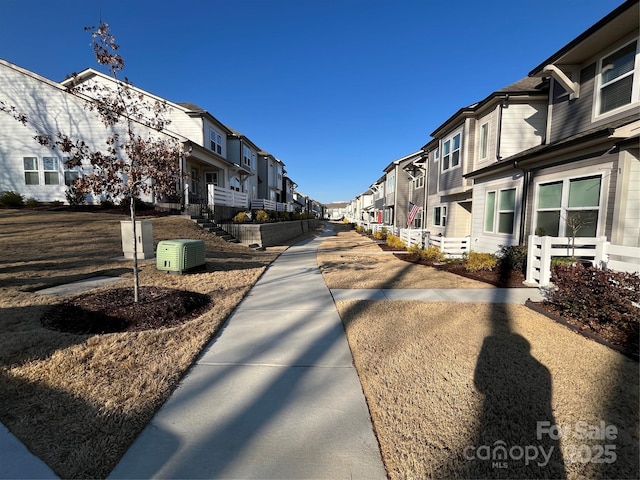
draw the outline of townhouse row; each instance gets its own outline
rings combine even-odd
[[[612,244],[640,247],[640,165],[639,148],[640,120],[640,47],[638,35],[640,13],[637,0],[626,2],[531,70],[526,78],[494,92],[475,104],[461,108],[431,133],[431,139],[419,149],[390,163],[369,189],[350,201],[347,217],[353,222],[370,227],[383,226],[394,232],[407,228],[428,231],[430,237],[468,237],[470,251],[495,253],[503,246],[526,244],[529,234],[570,237],[574,229],[580,237],[606,237]]]
[[[143,135],[173,137],[182,144],[182,154],[179,160],[182,174],[179,198],[167,199],[146,198],[142,200],[158,203],[199,216],[205,209],[213,213],[216,220],[231,218],[238,210],[250,208],[307,213],[322,217],[322,205],[298,191],[296,183],[288,176],[283,162],[251,141],[247,136],[224,124],[205,109],[191,103],[174,103],[136,87],[131,89],[148,103],[161,102],[168,106],[167,120],[171,123],[160,133],[140,123],[134,127]],[[4,60],[0,59],[0,102],[27,116],[30,122],[25,127],[6,112],[0,112],[0,191],[13,191],[41,202],[66,201],[66,192],[74,179],[90,168],[88,164],[79,169],[69,169],[65,164],[66,158],[64,152],[39,145],[34,139],[34,135],[54,135],[59,132],[84,141],[95,151],[106,149],[105,140],[109,133],[97,115],[85,108],[87,99],[69,88],[80,84],[101,86],[114,89],[116,80],[93,69],[87,69],[59,84]],[[87,202],[98,203],[102,199],[89,196]]]

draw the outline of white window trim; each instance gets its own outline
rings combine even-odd
[[[451,133],[451,134],[446,137],[444,137],[441,143],[442,153],[440,165],[442,173],[454,170],[462,166],[462,157],[463,141],[462,128],[461,128]],[[455,150],[451,149],[449,153],[449,165],[445,170],[444,151],[444,145],[448,140],[452,146],[453,144],[453,139],[459,135],[460,137],[460,141],[458,150],[459,154],[458,159],[458,164],[453,167],[452,162],[453,154]]]
[[[534,234],[535,232],[535,225],[537,225],[539,211],[553,211],[559,209],[542,209],[538,208],[539,189],[541,185],[558,182],[563,182],[562,193],[560,208],[559,232],[565,232],[565,237],[571,235],[567,233],[566,222],[566,212],[570,210],[574,211],[579,209],[574,208],[568,209],[569,184],[573,180],[589,177],[593,177],[600,176],[600,204],[598,207],[598,218],[596,228],[596,237],[600,236],[603,230],[607,208],[607,196],[609,175],[601,173],[613,168],[612,164],[600,165],[600,173],[594,173],[592,168],[586,168],[575,170],[573,175],[569,176],[547,175],[541,176],[535,184],[534,193],[534,207],[531,227]],[[584,208],[592,211],[595,208]]]
[[[518,209],[519,188],[516,186],[506,186],[502,187],[496,187],[485,191],[485,198],[483,222],[483,233],[490,235],[493,235],[505,237],[511,237],[516,236],[518,220],[516,216]],[[493,221],[493,230],[486,230],[486,221],[487,203],[486,201],[488,194],[492,192],[496,194],[495,197]],[[507,233],[499,232],[499,217],[500,213],[513,213],[514,216],[512,228],[512,233]],[[514,203],[513,210],[500,210],[500,199],[501,193],[508,190],[514,190],[515,199]]]
[[[482,123],[479,130],[478,145],[478,158],[480,162],[486,161],[489,156],[489,143],[490,123],[491,122],[487,121]],[[483,149],[485,150],[483,153]]]
[[[592,115],[592,120],[601,119],[618,114],[627,110],[637,108],[640,103],[640,37],[635,38],[616,48],[609,51],[598,59],[594,90],[593,106]],[[634,68],[628,75],[634,75],[634,80],[632,86],[631,102],[630,103],[604,113],[600,114],[601,95],[600,94],[602,87],[602,63],[604,59],[632,43],[636,41],[636,53],[635,57]]]
[[[445,228],[446,226],[447,210],[447,206],[445,205],[440,205],[438,206],[434,206],[433,209],[433,217],[432,222],[433,226]],[[440,210],[440,222],[436,224],[436,209]],[[444,223],[443,221],[444,218]]]
[[[219,155],[223,155],[222,135],[218,131],[211,127],[210,128],[210,142],[209,144],[210,150],[218,154]],[[211,148],[214,146],[211,144],[214,144],[216,148]]]

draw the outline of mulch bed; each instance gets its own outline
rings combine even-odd
[[[639,339],[638,324],[629,325],[626,330],[615,324],[605,324],[563,316],[561,311],[553,304],[546,302],[537,302],[527,301],[526,305],[533,310],[544,315],[582,335],[619,352],[630,358],[639,361]],[[497,271],[489,271],[467,272],[463,264],[455,263],[436,264],[420,259],[419,255],[402,253],[394,256],[399,259],[411,263],[429,266],[444,271],[493,285],[500,288],[523,288],[524,276],[522,272],[514,271],[503,274]],[[387,244],[379,243],[380,249],[387,251],[394,251]]]
[[[210,299],[207,295],[192,292],[159,287],[143,287],[139,289],[140,302],[134,303],[134,288],[120,288],[82,295],[54,306],[41,317],[41,324],[47,328],[77,334],[97,334],[167,328],[179,325],[201,314],[209,307]]]

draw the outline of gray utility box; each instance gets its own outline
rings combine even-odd
[[[174,240],[164,240],[159,242],[157,246],[156,257],[156,265],[158,270],[181,273],[187,270],[200,266],[205,265],[205,248],[204,241],[200,240],[182,239],[176,239]]]

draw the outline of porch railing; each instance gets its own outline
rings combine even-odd
[[[225,206],[241,208],[247,208],[248,204],[248,194],[244,192],[239,192],[234,190],[228,189],[213,185],[208,185],[208,204],[215,206]]]

